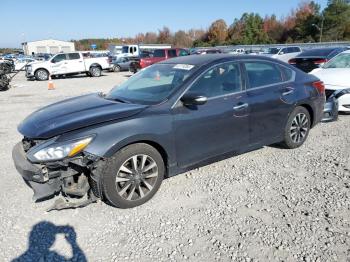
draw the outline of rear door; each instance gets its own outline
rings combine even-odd
[[[76,53],[68,53],[68,60],[66,61],[67,69],[67,73],[73,73],[84,72],[85,70],[85,66],[83,58],[78,52],[74,52]]]
[[[245,92],[243,88],[240,67],[238,63],[231,62],[218,65],[206,71],[202,76],[198,78],[185,94],[188,93],[199,94],[207,97],[208,101],[203,105],[186,107],[180,100],[173,109],[177,160],[179,166],[186,167],[212,157],[237,150],[248,146],[249,133],[248,118],[248,111]]]
[[[294,93],[294,83],[295,73],[290,69],[273,62],[263,61],[253,61],[249,62],[243,62],[248,82],[247,89],[247,97],[250,110],[250,115],[249,119],[250,127],[250,143],[255,144],[265,144],[275,140],[281,137],[283,131],[289,114],[294,107],[295,98]]]

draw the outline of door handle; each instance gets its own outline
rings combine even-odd
[[[284,96],[294,93],[294,88],[289,87],[284,90],[287,90],[283,92],[282,95]]]
[[[238,110],[246,109],[248,107],[248,103],[245,103],[243,104],[238,105],[236,106],[232,108],[237,111]]]

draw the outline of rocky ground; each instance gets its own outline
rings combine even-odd
[[[33,203],[31,190],[26,186],[14,167],[11,157],[11,149],[21,137],[16,130],[18,123],[26,116],[41,106],[72,96],[95,91],[106,91],[127,78],[128,73],[107,73],[101,78],[78,77],[54,81],[56,90],[47,91],[47,82],[26,81],[22,73],[13,80],[14,87],[8,91],[0,93],[0,156],[1,160],[0,179],[0,250],[1,262],[17,259],[21,261],[59,261],[72,257],[76,261],[128,261],[337,261],[350,261],[350,116],[342,115],[338,122],[319,125],[312,130],[305,145],[295,150],[286,150],[274,147],[268,147],[191,171],[164,181],[159,191],[152,200],[142,206],[127,210],[116,209],[100,202],[82,209],[44,212],[51,202]]]

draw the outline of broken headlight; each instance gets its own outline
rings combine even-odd
[[[89,137],[78,140],[70,141],[64,142],[66,143],[54,144],[49,146],[41,149],[33,154],[33,157],[38,161],[51,161],[60,160],[66,157],[72,157],[83,151],[90,143],[92,141],[93,137]]]

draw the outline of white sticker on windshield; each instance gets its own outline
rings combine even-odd
[[[177,69],[188,70],[188,71],[192,69],[194,66],[195,65],[183,64],[178,64],[176,65],[172,68]]]

